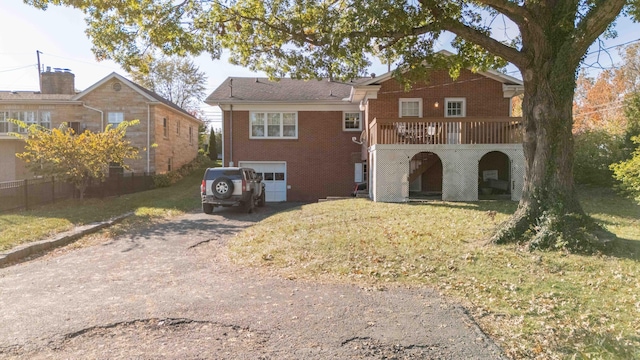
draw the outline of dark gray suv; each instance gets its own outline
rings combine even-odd
[[[215,206],[227,206],[240,205],[248,212],[252,212],[255,206],[264,206],[265,202],[265,185],[253,169],[249,168],[231,167],[221,167],[217,168],[209,168],[205,171],[201,186],[202,208],[204,213],[211,214]]]

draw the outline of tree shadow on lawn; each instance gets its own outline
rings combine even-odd
[[[227,236],[237,233],[269,217],[282,212],[292,211],[301,208],[300,203],[273,203],[257,209],[251,214],[246,213],[241,207],[217,208],[212,215],[198,214],[199,211],[195,209],[188,214],[197,214],[198,218],[184,218],[154,219],[147,216],[135,216],[129,220],[130,224],[123,234],[116,236],[123,238],[132,244],[121,252],[127,252],[144,247],[148,241],[184,241],[180,238],[188,237],[187,241],[192,240],[194,236],[209,241],[213,240],[220,241],[220,245],[225,245]],[[115,241],[109,241],[105,246],[112,245]]]
[[[519,203],[511,201],[489,200],[482,200],[475,202],[447,202],[434,200],[436,201],[430,201],[413,203],[409,203],[410,206],[425,206],[442,208],[453,209],[472,210],[481,212],[492,211],[503,214],[510,215],[514,213]]]
[[[623,238],[617,238],[608,245],[603,254],[609,256],[622,259],[628,259],[636,262],[640,262],[640,241],[635,240],[631,240]]]

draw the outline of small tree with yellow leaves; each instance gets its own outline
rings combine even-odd
[[[65,122],[59,128],[49,129],[36,125],[28,126],[21,121],[11,120],[26,131],[21,134],[15,133],[11,134],[25,141],[25,151],[15,155],[25,162],[28,168],[36,174],[47,176],[57,176],[73,184],[79,191],[81,200],[91,179],[102,181],[106,179],[110,164],[117,164],[126,169],[130,168],[123,162],[127,159],[134,159],[138,157],[138,148],[134,147],[125,138],[127,127],[139,124],[139,120],[125,121],[115,127],[109,126],[102,132],[95,133],[90,131],[85,131],[77,135]]]

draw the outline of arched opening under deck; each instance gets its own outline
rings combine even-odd
[[[511,181],[511,161],[507,155],[499,151],[492,151],[487,153],[479,160],[478,169],[478,196],[480,200],[487,199],[510,199],[511,191],[510,187]]]
[[[438,155],[432,152],[420,152],[411,158],[409,165],[409,199],[423,199],[442,200],[443,168],[442,161]]]

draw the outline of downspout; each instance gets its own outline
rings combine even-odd
[[[234,166],[233,161],[233,111],[233,106],[231,103],[230,108],[230,119],[229,132],[230,136],[229,145],[229,149],[230,157],[229,166]]]
[[[150,151],[151,147],[150,142],[150,104],[148,104],[147,119],[147,140],[146,159],[146,163],[147,161],[146,167],[146,171],[148,175],[150,172]]]
[[[221,124],[222,134],[221,138],[222,144],[221,143],[222,155],[222,161],[223,167],[225,163],[226,165],[225,152],[224,153],[225,146],[225,135],[224,137],[225,131],[225,114],[224,109],[223,111],[221,106],[220,108],[222,111],[221,118],[222,119]]]
[[[230,136],[229,145],[229,149],[230,157],[229,166],[233,166],[233,112],[233,104],[230,104],[230,119],[229,132]],[[230,94],[230,98],[233,98],[233,80],[231,77],[229,81]]]
[[[103,111],[100,110],[86,105],[87,104],[82,103],[82,106],[86,108],[100,113],[101,117],[101,132],[104,131],[104,115]]]

